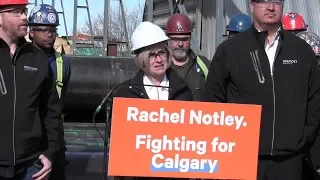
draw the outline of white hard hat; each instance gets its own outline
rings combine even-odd
[[[158,26],[150,22],[146,21],[139,24],[133,33],[131,37],[132,48],[131,51],[133,52],[141,48],[149,46],[160,42],[165,41],[169,39],[165,34],[165,32]]]

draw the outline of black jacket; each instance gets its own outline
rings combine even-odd
[[[267,55],[264,49],[267,32],[263,32],[259,33],[254,27],[231,38],[220,45],[217,49],[211,64],[206,84],[206,98],[208,101],[247,104],[255,104],[262,105],[262,114],[260,134],[260,140],[259,155],[279,155],[297,153],[304,149],[305,145],[313,140],[319,127],[320,119],[320,74],[314,54],[309,45],[303,40],[288,32],[281,30],[279,43],[275,58],[272,77]]]
[[[136,98],[140,98],[149,99],[149,98],[143,84],[143,80],[144,72],[141,70],[139,70],[134,78],[133,78],[122,83],[116,87],[112,94],[112,97],[117,97]],[[172,69],[168,68],[166,72],[167,77],[169,81],[169,95],[168,99],[171,100],[180,100],[191,101],[193,98],[192,93],[187,83],[179,77],[177,73]]]
[[[149,99],[149,98],[143,84],[143,80],[144,72],[141,70],[139,70],[134,78],[128,80],[118,85],[111,94],[111,98],[109,100],[110,105],[112,102],[113,97],[137,98],[140,98]],[[182,79],[180,77],[173,69],[169,68],[168,68],[166,72],[167,77],[169,81],[169,95],[168,99],[171,100],[193,101],[193,96],[191,91],[187,83]],[[133,179],[138,180],[145,180],[149,179],[156,180],[161,180],[165,179],[172,180],[169,178],[162,178],[140,177],[136,177]],[[111,126],[109,124],[109,131],[110,133],[110,128]],[[110,109],[113,106],[109,106]]]
[[[194,52],[190,50],[189,55],[189,60],[192,61],[192,65],[185,68],[188,68],[188,73],[187,71],[186,77],[182,77],[188,84],[193,94],[193,99],[196,101],[200,101],[202,100],[202,96],[204,92],[205,82],[205,75],[203,71],[200,67],[196,60],[198,58],[197,57]],[[210,62],[206,57],[198,55],[199,57],[207,67],[209,69]],[[172,62],[172,67],[174,67],[173,63]]]
[[[54,158],[54,152],[58,148],[57,139],[58,132],[62,123],[60,118],[61,112],[61,106],[56,89],[52,71],[50,69],[46,55],[31,44],[27,43],[24,39],[20,41],[18,48],[12,58],[10,55],[10,47],[0,38],[0,82],[1,86],[0,101],[1,120],[0,123],[0,143],[2,146],[0,149],[0,176],[12,176],[20,170],[11,170],[12,174],[2,174],[2,168],[7,167],[23,167],[21,165],[38,158],[39,154],[43,154],[52,161]]]

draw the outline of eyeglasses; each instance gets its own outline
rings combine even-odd
[[[38,27],[31,30],[38,31],[39,32],[49,34],[50,32],[53,36],[57,34],[57,29],[55,28],[56,29],[48,28],[42,28]]]
[[[24,14],[27,16],[28,12],[28,8],[24,8],[20,9],[22,8],[16,8],[18,9],[13,9],[0,11],[0,13],[8,13],[12,16],[16,17],[20,17],[23,13]]]
[[[180,42],[185,43],[185,42],[189,42],[191,39],[191,37],[185,37],[181,38],[175,37],[171,37],[170,40],[171,42],[176,44]]]
[[[264,8],[269,7],[270,4],[273,3],[273,5],[278,6],[282,6],[284,2],[283,0],[257,0],[253,2],[256,2],[257,6]]]
[[[167,52],[164,48],[163,50],[161,50],[157,52],[150,52],[149,55],[149,60],[155,60],[158,55],[161,59],[167,58],[168,53]]]

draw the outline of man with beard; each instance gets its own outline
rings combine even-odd
[[[197,55],[190,49],[190,45],[192,29],[192,25],[190,20],[188,16],[178,13],[173,15],[169,18],[167,23],[166,30],[167,35],[170,39],[168,42],[168,46],[171,51],[171,59],[173,63],[171,63],[171,67],[188,83],[193,93],[194,100],[198,101],[202,100],[202,96],[204,88],[210,62],[207,58]]]
[[[43,180],[48,178],[52,168],[55,152],[58,147],[58,137],[59,129],[62,123],[61,118],[61,108],[57,92],[54,84],[52,71],[50,69],[48,61],[45,61],[46,57],[41,51],[25,41],[24,37],[27,33],[27,0],[0,0],[0,109],[1,113],[0,130],[0,144],[2,145],[0,149],[0,180],[30,180],[32,179]]]
[[[29,21],[30,30],[29,34],[30,40],[32,40],[34,46],[38,48],[46,54],[48,58],[48,61],[53,72],[56,82],[56,88],[59,96],[62,102],[65,98],[67,93],[67,86],[69,82],[71,71],[69,62],[67,58],[54,50],[54,43],[56,38],[57,32],[57,27],[59,24],[59,20],[57,11],[51,6],[47,4],[42,4],[34,7],[34,9],[30,12]],[[59,137],[60,145],[61,149],[56,153],[56,160],[53,164],[52,173],[51,171],[50,179],[55,180],[53,179],[65,180],[65,172],[64,168],[66,163],[65,154],[66,149],[64,141],[64,129],[62,125]]]
[[[211,102],[249,104],[257,104],[262,106],[259,146],[257,180],[274,179],[303,180],[303,162],[307,145],[313,142],[319,129],[320,119],[320,72],[314,53],[308,44],[304,41],[290,32],[283,30],[281,22],[284,5],[284,0],[250,0],[250,10],[253,15],[253,21],[254,25],[250,29],[235,36],[223,42],[218,47],[211,63],[205,89],[206,100]]]

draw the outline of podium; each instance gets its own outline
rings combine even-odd
[[[149,177],[196,178],[213,179],[238,179],[255,180],[257,175],[258,154],[261,112],[261,105],[252,105],[221,103],[198,102],[182,101],[138,99],[134,98],[113,98],[112,116],[108,167],[108,176]]]

